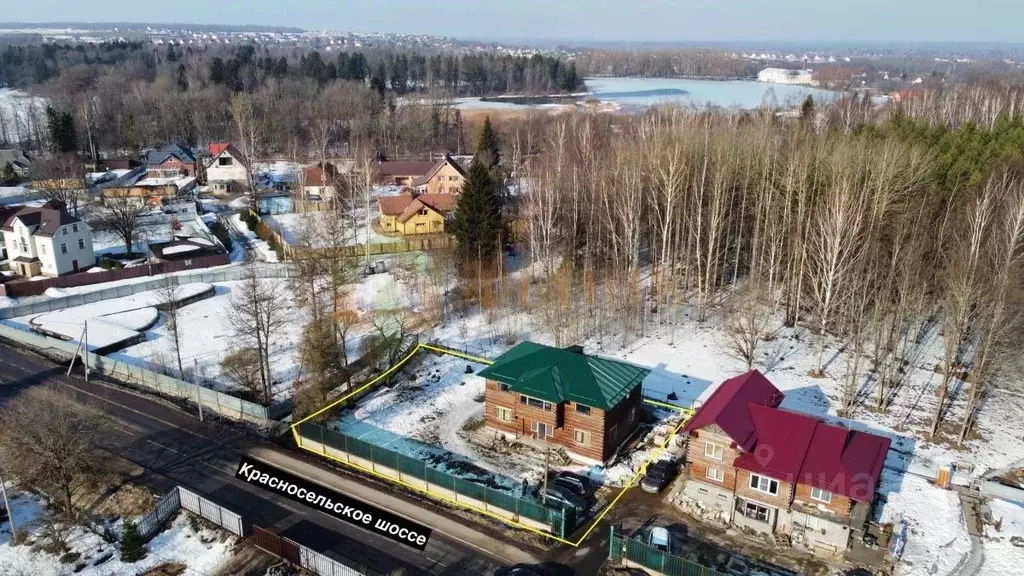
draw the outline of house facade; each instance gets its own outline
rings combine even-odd
[[[682,488],[683,501],[700,515],[768,536],[783,535],[793,543],[818,553],[839,554],[846,550],[851,538],[862,535],[873,505],[880,475],[891,442],[888,438],[828,424],[816,418],[779,408],[784,396],[760,372],[754,371],[724,381],[681,431],[689,436],[687,459],[688,477]]]
[[[216,193],[229,193],[243,191],[249,187],[248,175],[249,167],[241,153],[231,144],[218,145],[212,143],[210,147],[212,156],[205,167],[206,180],[212,191]]]
[[[376,174],[378,183],[383,184],[405,186],[412,186],[414,180],[425,177],[432,169],[436,163],[431,161],[382,161],[377,163],[374,170]]]
[[[335,197],[337,193],[337,189],[339,173],[335,165],[329,162],[318,162],[303,168],[301,178],[303,194],[306,198],[317,197],[321,199],[330,199]]]
[[[84,222],[57,208],[45,207],[41,208],[23,208],[13,215],[8,217],[2,228],[4,243],[12,270],[21,276],[30,277],[39,275],[53,277],[75,272],[95,265],[96,261],[93,251],[91,228]]]
[[[618,450],[638,429],[642,382],[650,370],[624,363],[585,354],[578,347],[563,349],[525,341],[504,354],[478,374],[486,379],[485,420],[490,428],[514,438],[528,438],[564,449],[573,460],[593,464],[602,464],[612,458]]]
[[[146,155],[145,162],[147,169],[147,173],[150,178],[168,178],[195,177],[197,173],[197,161],[193,151],[181,145],[172,144],[160,149],[151,151]]]
[[[385,196],[378,199],[380,216],[378,221],[381,230],[386,233],[395,233],[406,235],[444,233],[446,222],[454,208],[454,197],[448,194],[421,194],[405,193],[397,196]]]
[[[432,166],[424,176],[413,179],[410,186],[423,193],[432,194],[450,194],[457,195],[461,192],[465,182],[466,173],[462,166],[450,156],[446,154],[442,159]]]

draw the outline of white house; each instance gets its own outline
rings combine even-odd
[[[36,208],[22,208],[5,222],[2,231],[11,269],[20,275],[28,277],[41,275],[53,277],[78,271],[95,265],[96,261],[93,251],[91,228],[84,222],[59,209],[48,207]]]
[[[794,70],[778,68],[766,68],[758,73],[757,80],[761,82],[780,84],[811,85],[816,85],[817,81],[813,79],[811,70]]]
[[[222,192],[227,193],[246,189],[248,185],[248,173],[249,167],[242,154],[231,143],[222,147],[211,145],[211,152],[215,152],[206,167],[206,178],[209,186],[214,193]]]

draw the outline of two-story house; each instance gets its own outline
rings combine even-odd
[[[688,478],[682,489],[683,500],[707,515],[756,533],[787,535],[793,543],[817,552],[840,553],[847,549],[851,536],[861,534],[875,500],[875,493],[890,443],[888,438],[829,424],[813,417],[779,408],[784,395],[757,370],[724,381],[681,430],[689,436],[687,459]]]
[[[302,168],[301,181],[302,191],[305,198],[324,200],[332,199],[336,196],[341,175],[335,164],[328,162],[318,162]]]
[[[641,398],[641,385],[650,370],[622,362],[584,354],[579,347],[557,348],[525,341],[505,353],[478,374],[486,379],[486,426],[516,438],[525,437],[562,447],[574,460],[592,464],[603,464],[612,458],[620,447],[638,429]]]
[[[422,193],[435,194],[448,194],[457,195],[461,192],[465,182],[466,173],[462,166],[449,155],[445,154],[437,163],[433,165],[427,173],[420,177],[414,178],[410,184],[411,187]]]
[[[189,148],[176,144],[171,144],[160,149],[149,151],[145,158],[148,178],[170,178],[175,179],[183,177],[195,177],[197,173],[197,161],[194,153]]]
[[[374,172],[377,178],[378,183],[390,185],[411,186],[414,180],[424,177],[437,163],[430,161],[407,161],[403,160],[395,161],[389,161],[385,160],[377,163],[374,168]]]
[[[211,159],[207,163],[205,169],[206,180],[208,185],[214,193],[229,193],[247,190],[249,186],[249,165],[239,150],[231,144],[210,144]]]
[[[53,277],[78,271],[95,265],[96,261],[93,251],[91,229],[89,225],[60,209],[47,206],[39,208],[24,208],[8,218],[1,229],[11,268],[19,275],[29,277],[41,275]]]
[[[384,233],[392,232],[407,235],[434,233],[444,233],[446,221],[455,208],[455,197],[449,194],[420,194],[405,193],[395,196],[383,196],[377,199],[380,214],[378,222],[381,229]]]

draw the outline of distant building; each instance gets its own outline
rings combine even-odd
[[[33,160],[20,149],[2,149],[0,152],[0,173],[4,169],[7,164],[10,163],[15,174],[20,178],[27,178],[29,175],[29,169]]]
[[[148,176],[154,178],[176,178],[184,176],[197,176],[197,162],[195,154],[188,148],[177,144],[171,144],[160,149],[149,151],[146,155],[145,160]]]
[[[75,272],[95,265],[96,261],[93,250],[91,229],[88,224],[57,208],[46,206],[39,208],[23,208],[6,219],[2,228],[3,237],[11,269],[21,276],[30,277],[41,275],[53,277]]]
[[[336,196],[339,172],[335,165],[329,162],[317,162],[302,169],[301,183],[304,197],[318,199],[330,199]]]
[[[229,193],[248,189],[248,182],[249,166],[241,153],[231,144],[211,144],[210,149],[212,156],[206,166],[206,181],[213,193]]]
[[[394,232],[404,235],[444,233],[446,221],[455,208],[455,196],[451,194],[430,194],[404,193],[396,196],[382,196],[377,200],[380,212],[379,225],[383,233]]]
[[[817,85],[817,81],[813,79],[812,70],[794,70],[778,68],[766,68],[758,73],[757,80],[760,82],[779,84],[800,85]]]
[[[449,155],[445,154],[442,159],[435,163],[425,175],[413,179],[410,186],[420,192],[431,194],[457,194],[461,193],[466,177],[466,173],[462,166]]]
[[[383,161],[376,164],[375,169],[379,183],[406,186],[412,186],[415,179],[425,177],[434,167],[436,163],[432,161]]]

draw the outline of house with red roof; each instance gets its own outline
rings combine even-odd
[[[684,502],[702,516],[715,518],[749,531],[770,535],[784,535],[793,543],[817,552],[839,554],[846,550],[851,538],[862,535],[871,513],[883,465],[891,442],[888,438],[827,423],[817,418],[780,408],[784,395],[762,374],[755,370],[724,381],[681,431],[689,436],[687,459],[688,476],[681,492]]]
[[[448,194],[423,194],[406,192],[395,196],[381,196],[378,201],[380,215],[378,221],[381,230],[387,233],[395,233],[408,235],[445,232],[445,225],[455,206],[455,196]]]
[[[226,193],[244,191],[248,188],[250,166],[244,156],[232,143],[211,143],[209,147],[211,156],[205,166],[206,181],[214,193]]]

